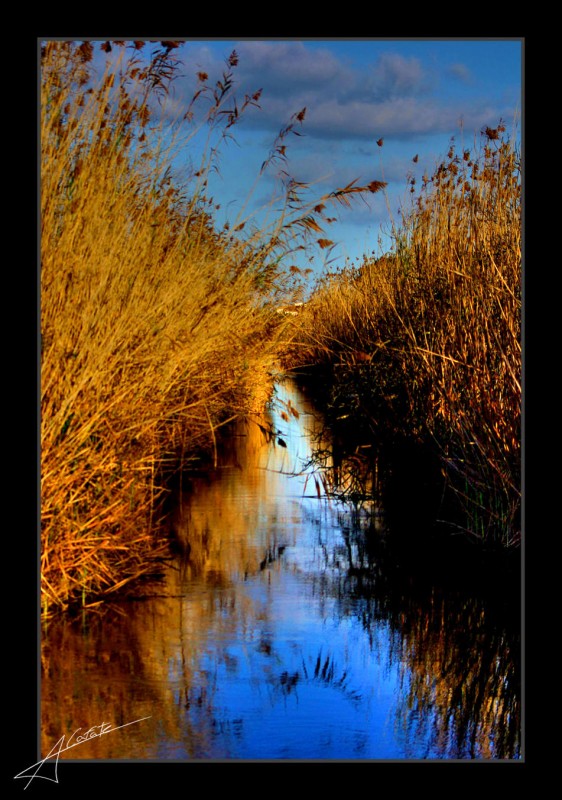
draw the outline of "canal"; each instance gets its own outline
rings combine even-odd
[[[494,594],[450,580],[436,581],[434,576],[382,557],[380,543],[387,536],[380,516],[358,514],[326,497],[322,478],[309,464],[314,449],[322,446],[322,419],[292,381],[279,382],[268,418],[238,422],[220,445],[214,468],[185,476],[171,520],[177,545],[160,582],[142,587],[139,595],[77,618],[51,620],[42,631],[41,736],[43,755],[64,735],[105,723],[125,728],[89,740],[61,754],[61,758],[149,760],[324,760],[521,759],[521,678],[519,597],[501,592]]]

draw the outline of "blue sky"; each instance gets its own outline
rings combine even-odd
[[[307,107],[305,121],[297,129],[303,135],[286,138],[289,173],[297,180],[313,184],[312,197],[340,188],[357,178],[359,184],[381,179],[389,183],[385,194],[370,195],[369,206],[359,200],[350,211],[338,204],[325,213],[338,217],[322,235],[338,243],[333,249],[306,253],[317,274],[328,256],[335,267],[387,246],[391,216],[399,222],[398,208],[408,198],[408,176],[416,176],[418,187],[423,173],[431,174],[448,149],[452,136],[460,147],[471,147],[480,140],[482,126],[496,127],[501,117],[509,130],[521,131],[523,41],[518,39],[420,40],[379,39],[318,40],[269,38],[238,40],[188,40],[175,53],[183,62],[182,77],[175,81],[170,115],[185,108],[198,84],[197,72],[207,72],[209,85],[222,75],[227,57],[235,50],[239,59],[234,71],[236,95],[242,103],[244,96],[261,89],[260,109],[251,109],[233,130],[236,141],[223,146],[218,173],[213,174],[208,189],[221,208],[217,218],[234,223],[255,208],[263,208],[280,186],[271,167],[258,181],[248,202],[248,195],[280,129],[288,123],[292,115]]]

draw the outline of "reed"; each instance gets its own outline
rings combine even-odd
[[[155,568],[169,547],[160,534],[168,476],[217,449],[217,431],[231,419],[262,409],[269,398],[280,352],[295,333],[291,318],[277,313],[278,307],[299,301],[305,274],[287,260],[313,236],[321,250],[334,244],[322,236],[329,203],[348,203],[385,185],[375,181],[363,187],[352,184],[307,202],[308,186],[289,175],[287,159],[288,139],[305,120],[306,108],[293,115],[276,139],[260,170],[277,169],[282,188],[262,217],[248,211],[247,204],[232,227],[215,223],[220,204],[209,194],[209,173],[217,169],[221,148],[247,109],[259,105],[260,90],[238,101],[233,90],[238,57],[234,50],[226,60],[222,76],[213,85],[205,72],[197,73],[198,87],[185,109],[172,97],[171,87],[180,73],[179,42],[109,41],[101,43],[48,41],[41,51],[41,585],[43,614],[98,603]],[[177,155],[191,156],[194,164],[180,171]]]
[[[374,440],[391,444],[406,437],[439,453],[444,475],[462,513],[454,525],[478,541],[510,548],[520,543],[521,461],[521,179],[519,154],[501,122],[496,129],[485,128],[480,142],[458,154],[454,143],[431,177],[424,176],[420,191],[410,179],[410,203],[402,209],[401,223],[393,226],[393,248],[388,254],[325,277],[298,319],[302,331],[287,357],[290,364],[322,369],[330,390],[329,400],[334,418],[354,417],[357,445]]]
[[[95,604],[154,567],[154,557],[164,555],[167,546],[157,536],[160,502],[165,495],[165,474],[213,447],[215,432],[225,421],[265,401],[283,320],[274,312],[278,296],[291,299],[291,287],[268,258],[268,248],[250,237],[243,240],[213,225],[213,200],[205,195],[204,173],[211,163],[205,154],[203,173],[181,183],[172,169],[174,155],[189,137],[191,128],[167,126],[154,113],[156,99],[163,103],[177,69],[176,42],[162,42],[143,63],[137,55],[145,43],[105,43],[102,47],[113,54],[98,78],[93,67],[93,43],[49,42],[43,46],[41,85],[41,582],[43,615],[79,604]],[[220,139],[231,117],[217,117],[226,101],[217,89],[204,124],[211,127],[223,120]]]

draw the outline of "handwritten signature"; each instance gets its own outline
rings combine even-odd
[[[150,715],[119,726],[114,727],[109,723],[103,722],[99,725],[93,726],[84,733],[78,734],[83,728],[77,728],[71,735],[65,743],[66,737],[63,735],[44,758],[13,777],[23,779],[28,778],[28,781],[24,788],[25,790],[35,778],[40,778],[58,783],[58,762],[61,753],[79,745],[91,739],[96,738],[116,730],[132,725],[150,718]],[[44,766],[50,759],[54,759],[54,777],[39,773]]]

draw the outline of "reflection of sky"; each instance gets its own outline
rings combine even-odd
[[[132,727],[128,739],[106,736],[71,756],[102,758],[136,757],[170,759],[398,759],[475,757],[462,742],[457,748],[448,697],[463,690],[467,653],[486,707],[502,700],[486,687],[486,649],[496,646],[481,631],[447,629],[444,650],[438,649],[447,618],[406,598],[395,600],[366,568],[366,584],[355,584],[349,565],[362,566],[362,545],[354,540],[340,508],[307,488],[304,498],[304,479],[281,474],[310,454],[300,426],[314,424],[314,418],[305,414],[305,401],[288,386],[281,387],[272,420],[288,447],[266,445],[243,431],[238,441],[252,444],[260,467],[222,467],[196,485],[183,521],[194,543],[184,574],[176,564],[165,587],[144,603],[129,604],[114,625],[105,620],[86,637],[66,629],[62,643],[54,638],[44,688],[44,729],[51,747],[63,732],[69,718],[83,725],[92,717],[125,721],[151,715],[150,724]],[[482,722],[464,696],[459,703],[463,724],[474,725]],[[493,720],[483,728],[486,747],[498,732]],[[280,415],[291,400],[300,411],[287,422]],[[459,669],[450,663],[449,653],[459,654]],[[499,667],[500,691],[505,695],[501,679],[506,663]],[[436,625],[437,637],[424,634]]]
[[[215,713],[226,732],[235,720],[239,720],[237,736],[225,736],[214,756],[236,758],[399,758],[404,754],[395,742],[392,728],[399,667],[385,663],[384,654],[389,651],[388,630],[381,628],[376,631],[374,647],[353,619],[331,624],[329,609],[323,600],[323,610],[295,586],[292,593],[285,580],[268,599],[268,623],[256,632],[254,646],[245,639],[222,642],[220,650],[208,652],[201,667],[214,673],[220,689],[215,696]],[[272,642],[269,654],[259,657],[259,641]]]
[[[317,495],[316,484],[311,478],[313,470],[307,467],[312,457],[311,438],[319,436],[321,432],[321,421],[307,405],[303,405],[304,398],[298,395],[293,385],[289,382],[277,384],[274,400],[271,405],[272,426],[279,434],[275,446],[264,451],[261,466],[273,472],[281,472],[293,476],[290,481],[283,481],[277,490],[285,496],[295,496],[301,499],[306,489],[306,496]],[[297,409],[298,419],[290,410]],[[319,483],[321,494],[324,495],[323,486]],[[278,444],[279,436],[285,446]]]
[[[259,454],[258,476],[249,481],[247,471],[229,473],[229,501],[245,505],[246,531],[238,530],[236,535],[262,546],[268,541],[269,554],[260,567],[241,581],[232,580],[226,587],[212,589],[213,608],[226,609],[209,615],[205,650],[197,660],[198,680],[212,695],[212,738],[202,740],[189,755],[196,758],[269,759],[405,759],[450,757],[450,732],[441,730],[428,696],[410,706],[406,696],[411,685],[411,668],[402,660],[400,635],[375,609],[373,596],[354,596],[341,586],[351,566],[338,507],[324,496],[318,498],[305,473],[294,477],[310,459],[310,443],[302,428],[318,432],[318,425],[291,384],[279,386],[270,421],[285,445],[265,446]],[[201,710],[190,708],[188,718],[195,726]],[[209,517],[210,525],[221,524],[215,508]],[[205,505],[204,493],[193,497],[194,506]],[[293,405],[300,414],[282,416]],[[162,742],[163,757],[172,755]]]
[[[357,613],[343,616],[337,607],[337,593],[331,593],[328,557],[342,541],[336,510],[325,498],[319,499],[310,477],[305,489],[306,475],[286,477],[279,473],[299,473],[310,458],[310,443],[303,433],[303,427],[314,428],[314,417],[306,415],[290,384],[279,387],[271,421],[286,445],[264,448],[260,465],[267,501],[253,521],[259,526],[266,525],[275,542],[283,548],[261,572],[236,587],[236,606],[254,609],[251,624],[246,618],[225,632],[215,619],[216,630],[207,636],[207,650],[199,663],[200,677],[217,687],[213,697],[216,735],[212,757],[237,758],[388,758],[400,756],[392,731],[399,666],[388,661],[391,633],[385,623],[366,633],[360,622],[362,601],[357,600]],[[299,408],[299,418],[288,412],[289,421],[279,416],[291,406]],[[253,503],[246,482],[242,502]]]

